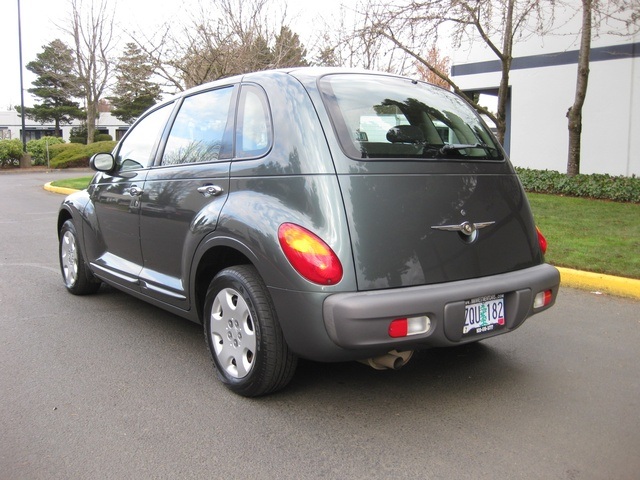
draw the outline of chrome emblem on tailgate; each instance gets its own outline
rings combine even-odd
[[[431,226],[432,229],[447,231],[455,231],[468,237],[470,237],[465,241],[472,242],[476,239],[477,235],[477,230],[484,228],[491,225],[495,224],[495,221],[473,223],[466,221],[458,225],[443,225]]]

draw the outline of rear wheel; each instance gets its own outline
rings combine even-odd
[[[242,265],[225,269],[217,274],[211,283],[207,292],[204,311],[204,330],[206,343],[221,381],[234,392],[247,397],[263,395],[277,391],[287,385],[293,376],[297,362],[296,356],[289,350],[277,320],[277,316],[267,289],[254,266]]]
[[[76,295],[82,295],[94,293],[100,288],[100,282],[90,271],[85,262],[80,246],[74,224],[71,220],[67,220],[63,225],[60,232],[59,257],[62,276],[66,287],[69,292]]]

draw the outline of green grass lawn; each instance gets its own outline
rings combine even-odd
[[[595,272],[640,279],[640,204],[621,203],[570,197],[529,193],[528,196],[536,223],[542,231],[549,243],[546,260],[554,265]],[[51,182],[56,186],[79,189],[86,188],[92,176]]]
[[[622,203],[530,193],[528,196],[536,222],[548,241],[549,245],[545,259],[554,265],[633,278],[640,278],[640,204]]]
[[[85,177],[67,179],[51,182],[52,186],[75,189],[81,190],[86,188],[93,177],[94,176],[87,176]]]

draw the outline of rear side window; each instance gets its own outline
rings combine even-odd
[[[234,87],[228,87],[196,94],[185,98],[174,121],[166,143],[162,160],[162,165],[175,165],[204,162],[212,162],[230,157],[231,152],[229,121],[230,106]]]
[[[270,113],[266,95],[262,89],[256,85],[246,84],[242,86],[240,94],[238,113],[238,123],[236,131],[236,158],[249,158],[262,156],[267,153],[271,145],[272,139],[272,127]]]
[[[343,150],[349,156],[355,159],[451,159],[474,160],[502,160],[504,155],[483,123],[472,109],[454,94],[428,84],[399,78],[359,74],[338,74],[324,77],[319,85]]]

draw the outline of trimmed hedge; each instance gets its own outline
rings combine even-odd
[[[94,136],[94,142],[112,141],[113,140],[112,136],[108,134],[104,134],[96,133]]]
[[[86,127],[82,126],[83,127],[74,127],[71,129],[69,141],[72,143],[87,144],[87,135],[88,135]],[[94,133],[94,143],[106,141],[112,141],[113,139],[111,135],[102,133],[96,130]]]
[[[51,162],[51,167],[60,169],[78,167],[89,167],[89,158],[96,153],[107,152],[111,152],[114,148],[117,142],[113,141],[105,141],[103,142],[98,142],[87,145],[73,143],[61,145],[57,145],[54,147],[66,147],[56,152]]]
[[[77,144],[73,143],[66,143],[62,144],[51,145],[49,148],[50,160],[52,160],[62,153],[71,150],[78,152],[82,150],[82,145]]]
[[[607,200],[619,202],[640,203],[640,179],[634,175],[630,177],[620,176],[611,176],[607,174],[581,174],[571,177],[559,172],[550,170],[538,170],[516,167],[516,171],[526,192],[542,193]]]

